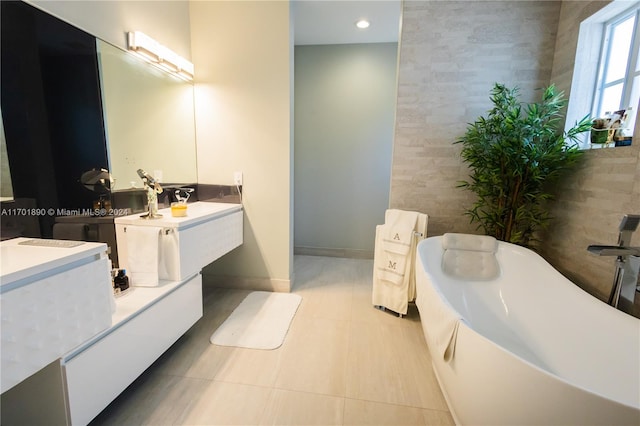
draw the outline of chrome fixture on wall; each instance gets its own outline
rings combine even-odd
[[[640,222],[640,215],[627,214],[623,218],[619,226],[618,246],[602,245],[592,245],[588,246],[588,251],[600,256],[616,256],[616,267],[614,279],[611,291],[608,300],[608,304],[617,308],[619,301],[621,292],[624,284],[636,286],[638,275],[637,265],[634,269],[630,264],[631,256],[640,256],[640,247],[630,247],[632,233],[636,231]],[[630,279],[625,280],[625,270],[627,275],[631,275]]]

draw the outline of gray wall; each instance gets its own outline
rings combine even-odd
[[[397,43],[341,45],[295,46],[295,84],[294,201],[294,242],[296,253],[333,254],[351,256],[372,256],[376,224],[383,224],[388,201],[396,90]]]

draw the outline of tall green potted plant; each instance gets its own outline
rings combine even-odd
[[[557,92],[554,84],[544,89],[541,102],[524,105],[519,101],[519,90],[496,83],[491,93],[492,108],[485,117],[481,117],[469,126],[464,136],[454,143],[463,145],[461,155],[470,168],[469,180],[460,182],[459,186],[476,193],[477,199],[471,208],[464,212],[487,234],[501,240],[529,247],[534,242],[534,233],[547,224],[550,218],[546,201],[552,198],[551,187],[566,171],[576,164],[582,153],[578,148],[576,138],[581,133],[590,130],[592,121],[587,115],[566,132],[561,127],[564,123],[562,112],[566,104],[563,92]]]

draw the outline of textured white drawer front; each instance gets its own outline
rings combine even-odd
[[[2,393],[111,325],[111,282],[108,259],[104,257],[91,260],[81,265],[0,294],[1,320],[1,349]]]
[[[239,211],[209,222],[186,229],[178,233],[179,256],[179,270],[168,270],[167,280],[180,280],[195,273],[243,243],[243,212]]]
[[[63,369],[66,376],[68,402],[72,425],[87,424],[147,368],[202,316],[202,280],[199,274],[124,323],[82,352],[68,360],[62,359]]]

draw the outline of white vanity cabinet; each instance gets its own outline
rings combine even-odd
[[[157,288],[135,288],[128,294],[118,299],[115,316],[116,322],[110,329],[61,358],[62,373],[65,377],[69,424],[76,425],[86,425],[127,387],[202,316],[202,282],[200,273],[182,283],[173,283]]]
[[[189,205],[187,217],[173,218],[169,209],[159,210],[164,218],[152,220],[141,219],[139,214],[115,219],[120,266],[127,269],[127,240],[125,234],[127,228],[155,226],[162,230],[160,247],[165,251],[163,258],[172,265],[156,285],[148,287],[131,287],[127,293],[115,299],[115,311],[108,316],[108,324],[58,355],[57,359],[7,392],[2,394],[2,424],[44,424],[86,425],[95,417],[197,321],[203,315],[201,269],[243,243],[243,212],[240,204],[197,202]]]
[[[112,325],[111,304],[112,300],[110,270],[106,244],[99,243],[75,242],[22,238],[17,238],[0,243],[1,375],[1,389],[3,393],[82,343]]]
[[[242,244],[243,240],[243,212],[240,204],[209,202],[196,202],[188,204],[187,217],[172,217],[170,208],[158,210],[162,218],[152,220],[141,218],[139,214],[116,218],[115,222],[120,268],[131,270],[127,232],[130,227],[154,227],[160,232],[160,246],[163,267],[160,273],[160,281],[173,281],[182,280],[198,272],[205,266]]]

